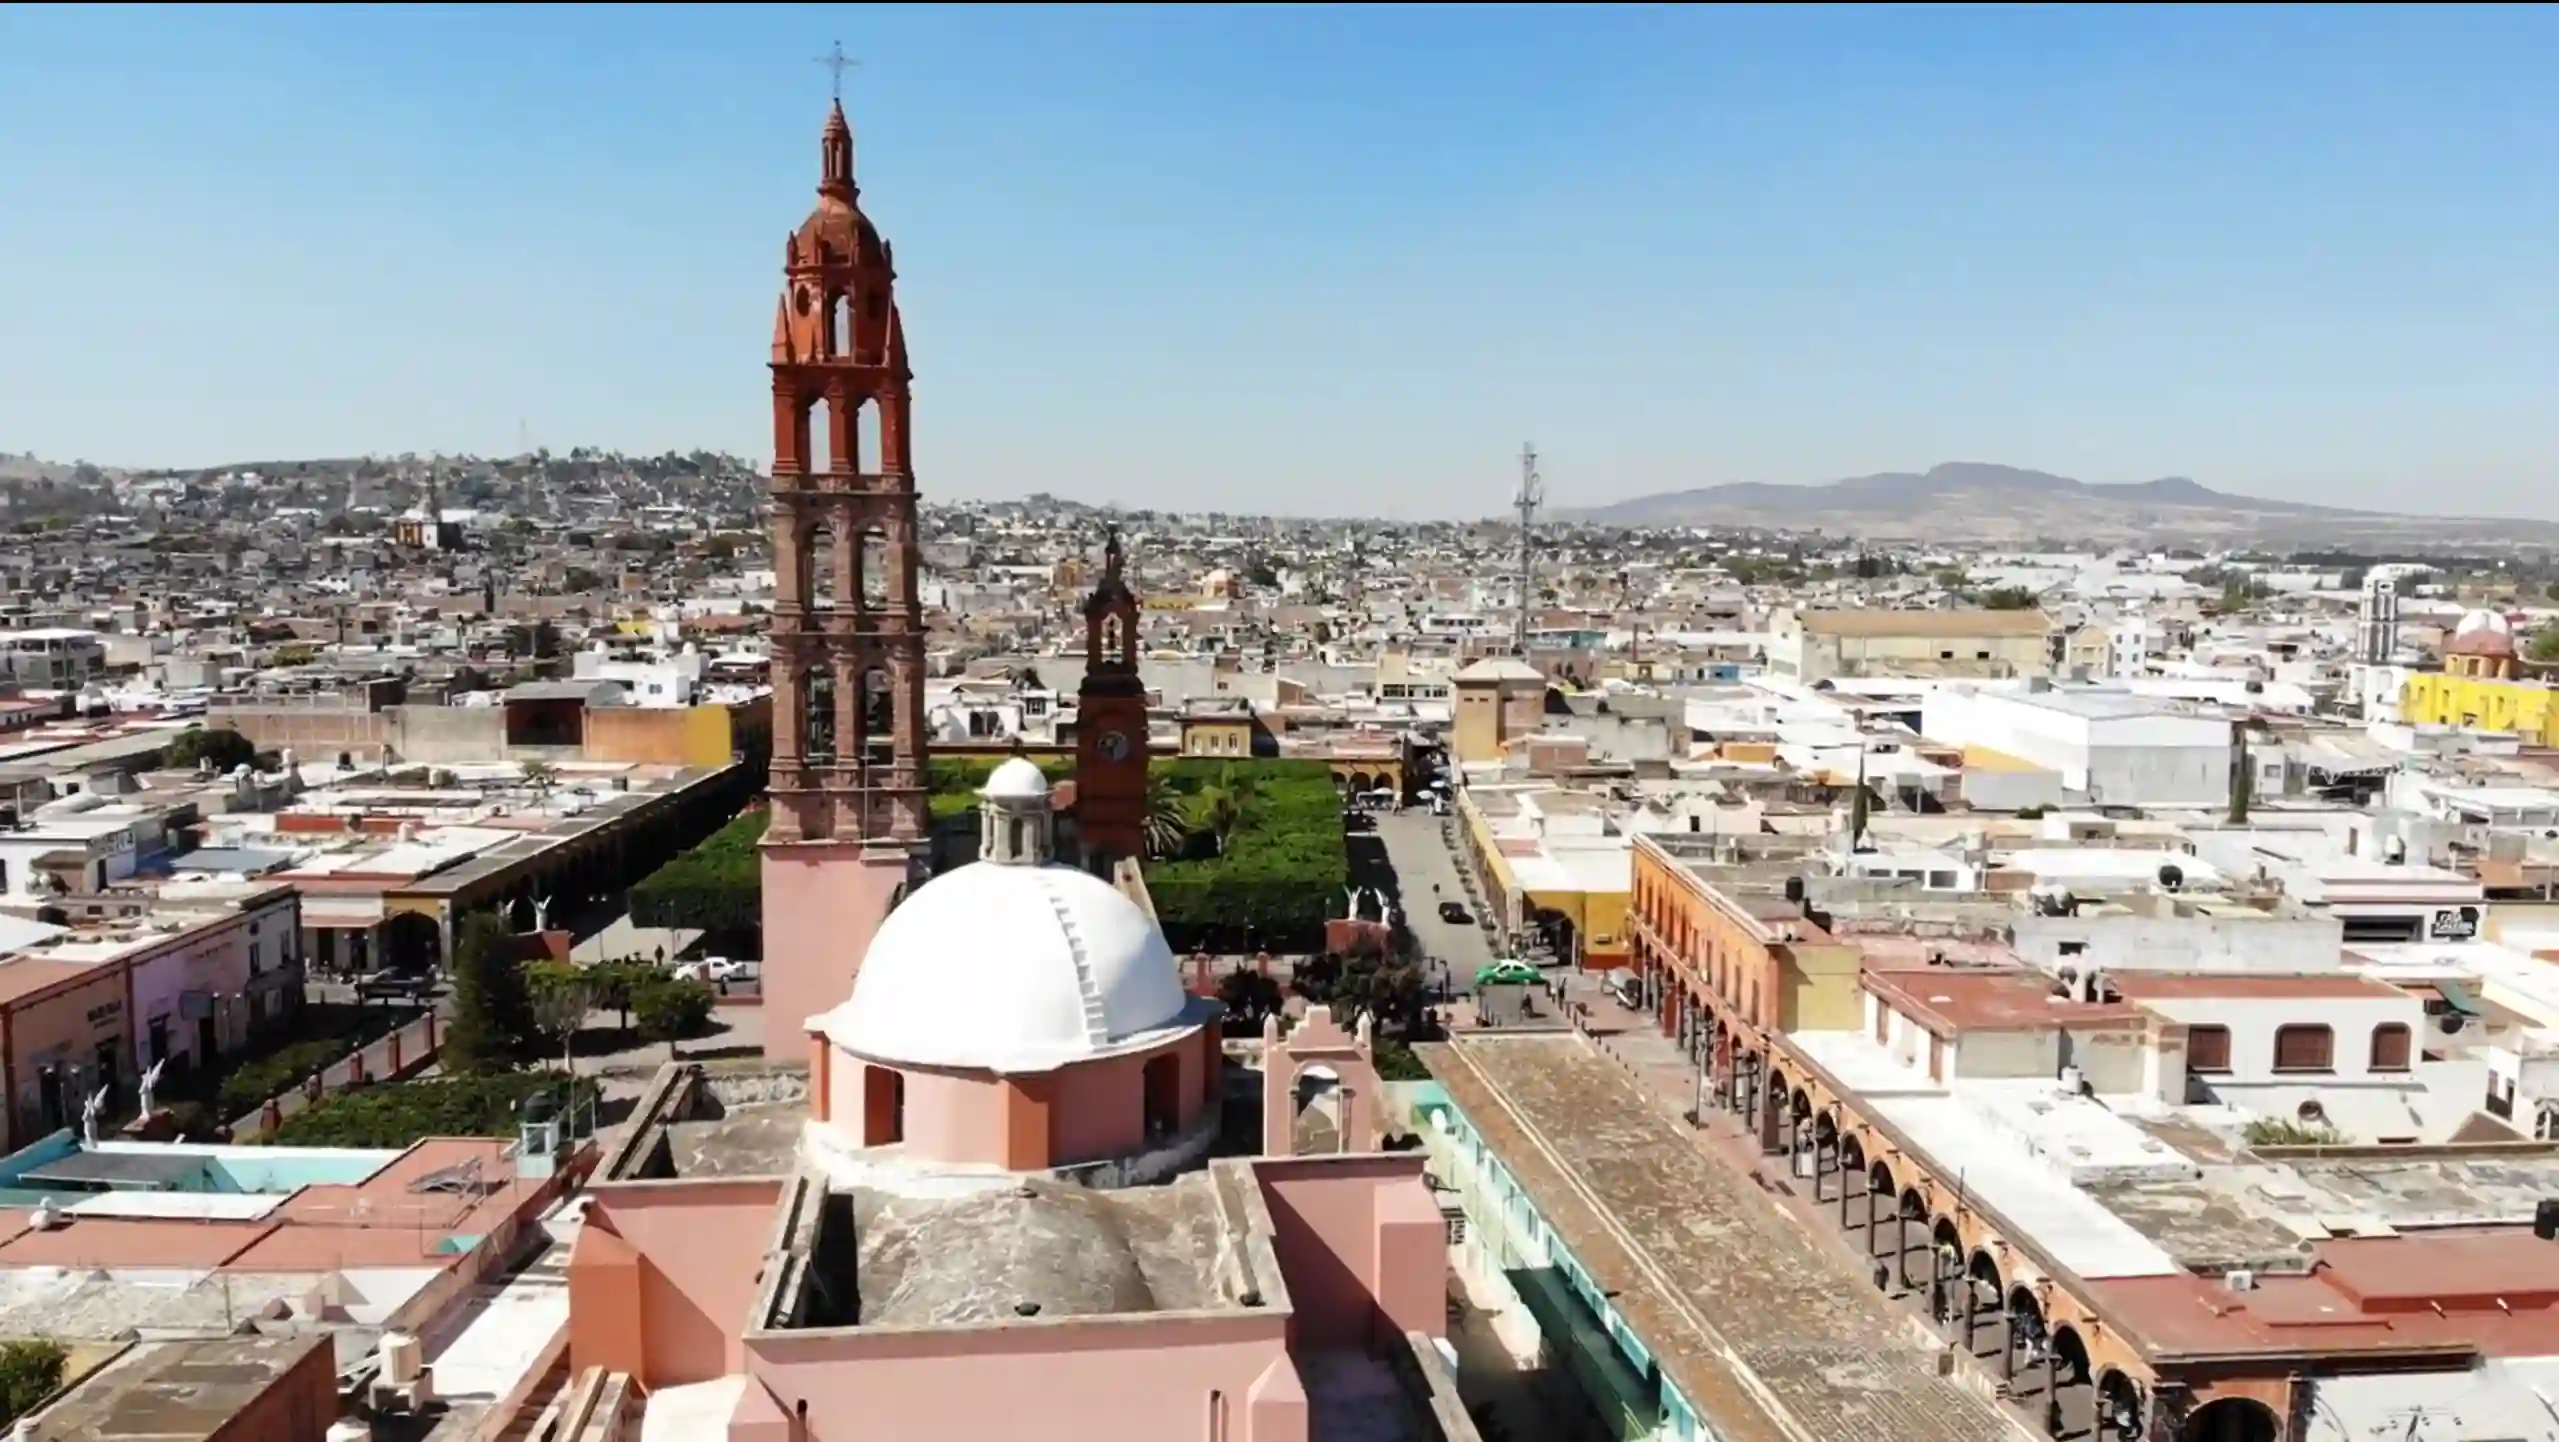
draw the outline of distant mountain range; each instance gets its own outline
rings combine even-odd
[[[1555,511],[1557,519],[1626,526],[1693,525],[1811,531],[1881,540],[2026,542],[2038,538],[2115,542],[2188,540],[2222,544],[2559,544],[2559,523],[2506,519],[2401,515],[2257,498],[2217,491],[2183,476],[2126,484],[2093,484],[2034,470],[1978,462],[1953,462],[1920,473],[1890,472],[1816,485],[1737,483],[1645,496],[1593,508]]]

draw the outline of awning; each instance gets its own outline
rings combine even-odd
[[[2486,1013],[2466,983],[2443,981],[2435,984],[2436,991],[2453,1010],[2467,1017],[2484,1018]]]

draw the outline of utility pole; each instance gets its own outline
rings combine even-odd
[[[1521,477],[1515,503],[1519,516],[1518,553],[1518,611],[1515,628],[1515,649],[1524,662],[1529,654],[1530,619],[1534,596],[1532,530],[1536,511],[1543,498],[1542,482],[1537,469],[1537,455],[1532,444],[1524,443],[1521,452]]]

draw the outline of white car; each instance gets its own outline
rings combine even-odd
[[[714,957],[681,964],[673,969],[674,979],[716,983],[748,979],[752,974],[751,963],[723,958]]]

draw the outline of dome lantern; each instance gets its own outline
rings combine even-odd
[[[980,793],[981,826],[980,861],[1000,865],[1041,867],[1052,860],[1053,830],[1051,791],[1047,777],[1030,761],[1017,755],[997,767]]]

